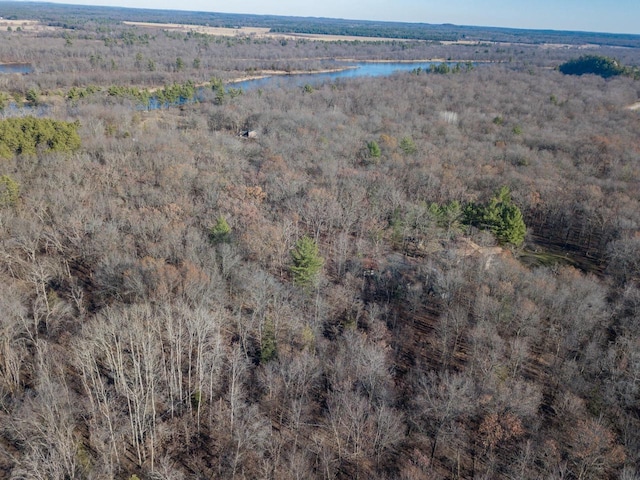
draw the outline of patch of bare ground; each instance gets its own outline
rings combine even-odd
[[[228,27],[213,27],[198,25],[163,23],[124,21],[123,23],[127,25],[150,28],[188,32],[194,32],[219,36],[248,36],[250,35],[261,36],[269,33],[270,28],[254,27],[240,27],[236,28]]]

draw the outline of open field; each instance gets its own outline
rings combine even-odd
[[[123,23],[127,25],[132,25],[147,28],[158,28],[166,30],[185,32],[195,32],[215,36],[239,37],[248,36],[259,38],[286,39],[304,39],[318,41],[358,41],[367,42],[398,41],[402,39],[359,36],[345,35],[335,35],[292,33],[272,33],[269,28],[251,27],[240,26],[236,28],[215,27],[196,25],[165,23],[154,23],[144,22],[124,21]]]
[[[10,28],[14,30],[19,28],[24,31],[31,32],[36,32],[53,31],[58,28],[50,26],[45,25],[39,21],[33,20],[16,20],[0,19],[0,30],[5,30]]]

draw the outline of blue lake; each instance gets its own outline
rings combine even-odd
[[[424,61],[422,62],[366,62],[356,63],[336,62],[335,68],[344,68],[344,70],[329,72],[275,75],[236,82],[231,82],[224,85],[228,89],[232,88],[247,91],[269,88],[292,88],[301,87],[308,84],[313,86],[317,86],[323,83],[343,79],[386,76],[399,72],[413,71],[420,69],[426,72],[431,65],[438,66],[444,62],[434,62]],[[182,98],[174,104],[166,103],[161,103],[153,96],[147,105],[139,105],[138,109],[153,110],[188,104],[197,101],[202,101],[202,92],[210,87],[200,87],[197,92],[195,98]],[[445,62],[451,69],[458,63],[463,70],[469,65],[476,66],[472,64],[449,62]]]
[[[29,64],[21,64],[15,63],[17,64],[0,64],[0,74],[25,74],[33,72],[33,67]]]
[[[246,91],[267,88],[292,88],[301,87],[307,84],[314,86],[342,79],[350,79],[354,78],[388,76],[398,72],[408,72],[418,70],[427,71],[432,66],[439,66],[444,62],[435,62],[424,61],[420,62],[336,62],[335,68],[346,68],[339,71],[318,73],[275,75],[226,84],[226,88],[234,88]],[[153,96],[147,105],[139,105],[135,108],[142,110],[153,110],[186,104],[201,100],[201,88],[194,98],[187,99],[183,98],[174,104],[161,103]],[[33,67],[28,64],[0,64],[0,74],[18,73],[24,74],[33,72]],[[33,107],[26,106],[18,107],[12,103],[7,111],[14,113],[19,112],[23,114],[42,114]],[[465,69],[469,65],[475,66],[476,64],[459,63],[461,69]],[[445,62],[452,69],[457,62]]]
[[[229,87],[236,88],[240,88],[247,91],[259,88],[272,87],[293,87],[302,86],[307,84],[316,85],[329,81],[362,77],[368,77],[387,76],[397,72],[412,71],[417,69],[428,70],[431,65],[439,65],[443,62],[364,62],[362,63],[348,63],[344,65],[347,69],[336,72],[301,74],[275,75],[263,78],[254,79],[228,84]],[[452,68],[457,63],[445,62]],[[461,64],[461,68],[465,68],[465,64]]]

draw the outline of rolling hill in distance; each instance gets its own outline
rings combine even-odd
[[[397,22],[360,21],[326,18],[294,17],[203,12],[190,12],[182,10],[161,10],[73,5],[29,1],[11,2],[4,1],[0,3],[11,10],[12,15],[34,15],[42,21],[78,27],[84,22],[105,18],[122,21],[141,21],[159,23],[175,23],[224,27],[248,26],[270,28],[273,32],[342,35],[438,41],[454,41],[465,40],[474,41],[579,44],[608,45],[626,47],[640,47],[640,35],[542,30],[529,30],[494,27],[466,26],[447,24],[403,23]]]

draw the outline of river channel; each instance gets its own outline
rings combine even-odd
[[[234,82],[230,82],[225,86],[246,91],[273,88],[294,88],[306,85],[317,86],[327,82],[357,78],[388,76],[398,72],[415,71],[419,70],[426,71],[433,65],[440,65],[445,62],[450,67],[455,66],[456,62],[420,61],[410,62],[338,62],[334,70],[314,73],[290,74],[277,74]],[[194,99],[181,99],[175,104],[161,103],[154,97],[152,97],[147,105],[139,105],[138,108],[152,110],[191,103],[201,96],[197,93]],[[28,64],[0,64],[0,74],[7,74],[14,73],[25,74],[33,72],[33,66]],[[10,103],[8,111],[3,112],[3,116],[9,114],[31,114],[42,115],[44,106],[38,107],[37,112],[34,107],[27,106],[17,107],[14,103]],[[467,64],[460,63],[461,68],[467,68]]]
[[[328,72],[297,74],[275,75],[231,83],[230,86],[247,91],[255,89],[262,89],[268,87],[280,87],[285,88],[302,86],[308,84],[314,86],[329,81],[362,77],[368,77],[387,76],[397,72],[412,71],[419,69],[428,70],[431,65],[438,65],[444,62],[422,61],[418,62],[370,62],[348,63],[344,64],[344,69]],[[445,62],[451,67],[456,63]],[[342,68],[340,65],[335,68]]]
[[[32,73],[33,69],[32,65],[28,64],[15,63],[5,64],[0,64],[0,74],[25,74]]]

